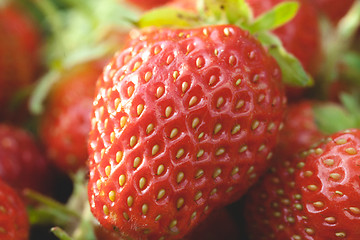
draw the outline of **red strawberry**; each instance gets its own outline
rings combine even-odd
[[[24,10],[12,4],[6,4],[0,8],[0,73],[0,98],[1,112],[8,110],[7,105],[13,96],[20,88],[28,86],[35,80],[39,65],[39,60],[38,55],[40,44],[40,35],[33,20],[28,16]]]
[[[271,173],[266,176],[261,183],[253,189],[248,197],[248,203],[245,209],[250,232],[253,239],[327,239],[331,240],[342,239],[356,240],[360,238],[360,229],[356,227],[360,224],[360,195],[359,178],[360,166],[359,162],[360,138],[360,129],[353,129],[333,134],[317,147],[288,161],[278,162]]]
[[[29,232],[29,224],[26,209],[22,201],[17,192],[1,180],[0,181],[0,239],[9,240],[28,240]]]
[[[0,178],[2,179],[14,188],[20,192],[21,191],[26,188],[30,188],[39,191],[45,192],[50,190],[50,186],[51,180],[49,171],[50,167],[42,152],[31,134],[25,130],[18,127],[7,124],[0,124]]]
[[[153,8],[158,7],[165,4],[171,0],[146,0],[148,1],[141,0],[127,0],[127,2],[131,3],[143,9],[149,9]]]
[[[322,139],[325,135],[319,128],[317,124],[317,120],[315,115],[315,107],[318,105],[322,105],[322,103],[317,103],[313,101],[309,100],[303,100],[303,101],[296,103],[289,104],[285,114],[284,122],[284,126],[280,134],[279,139],[279,143],[276,148],[276,153],[281,159],[285,159],[288,157],[292,157],[295,153],[306,150],[313,144]]]
[[[336,0],[313,0],[313,2],[321,13],[326,15],[332,22],[336,24],[349,10],[354,2],[354,0],[344,0],[340,1]]]
[[[92,117],[92,128],[89,140],[90,162],[89,196],[92,212],[104,227],[117,230],[125,235],[138,239],[180,238],[186,234],[213,210],[239,199],[267,168],[267,161],[275,144],[278,131],[283,115],[285,99],[281,79],[280,70],[274,60],[250,34],[233,25],[220,25],[188,29],[157,29],[132,33],[133,38],[124,50],[115,55],[114,59],[108,64],[98,82]]]
[[[319,66],[320,48],[320,33],[318,19],[316,10],[312,3],[307,0],[296,0],[301,4],[298,12],[295,18],[283,26],[274,30],[274,33],[282,40],[284,47],[298,58],[308,72],[313,74],[317,72]],[[268,10],[275,5],[285,1],[286,0],[245,0],[252,8],[254,15],[257,16]]]
[[[87,166],[88,153],[87,150],[87,139],[90,128],[90,118],[92,105],[95,89],[95,84],[98,77],[101,73],[104,65],[103,60],[86,62],[76,65],[63,74],[57,83],[53,87],[48,97],[45,109],[42,115],[39,131],[42,141],[46,147],[47,155],[54,163],[58,168],[67,173],[74,172],[79,169]]]

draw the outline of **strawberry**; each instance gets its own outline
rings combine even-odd
[[[296,16],[296,17],[286,24],[281,27],[274,30],[274,32],[282,41],[285,48],[297,57],[309,73],[314,74],[317,72],[319,65],[319,58],[321,54],[320,43],[320,33],[318,19],[316,9],[310,1],[306,0],[295,0],[301,4]],[[285,0],[245,0],[252,8],[254,15],[256,16],[260,15],[270,8],[279,3]]]
[[[74,172],[81,168],[85,168],[87,165],[88,154],[87,149],[87,139],[90,128],[90,115],[97,77],[101,74],[103,66],[103,60],[84,62],[73,67],[61,76],[57,83],[53,86],[51,91],[48,96],[44,111],[41,116],[41,121],[39,125],[39,134],[46,148],[47,156],[53,161],[55,165],[64,172],[69,173]]]
[[[29,224],[26,209],[20,197],[15,190],[8,185],[0,179],[0,238],[6,240],[4,239],[19,240],[27,240],[29,235]]]
[[[144,9],[149,9],[153,8],[158,7],[165,4],[169,2],[171,0],[149,0],[145,1],[141,0],[125,0],[128,2],[140,8],[146,10]]]
[[[271,173],[267,174],[261,183],[252,190],[248,197],[245,211],[252,239],[321,239],[360,239],[360,230],[354,226],[359,225],[359,196],[360,192],[359,185],[359,170],[358,158],[360,146],[360,129],[351,129],[332,134],[316,147],[293,158],[276,164]]]
[[[280,71],[275,61],[253,37],[236,26],[228,25],[219,25],[189,29],[157,29],[131,33],[133,37],[124,50],[115,55],[114,59],[108,64],[98,82],[92,117],[92,127],[89,139],[90,164],[89,197],[93,213],[104,227],[118,230],[125,235],[139,239],[169,237],[179,238],[185,235],[214,209],[232,202],[242,196],[246,191],[266,169],[267,161],[275,144],[278,131],[282,118],[285,102]]]
[[[43,153],[37,143],[33,135],[26,130],[9,124],[0,124],[0,178],[15,189],[20,192],[25,189],[29,188],[46,193],[50,190],[51,179],[50,171],[50,167]]]
[[[0,42],[0,105],[2,106],[0,116],[1,118],[5,118],[5,112],[9,110],[8,105],[16,92],[20,89],[29,85],[35,81],[38,70],[40,61],[38,56],[40,45],[40,34],[33,19],[29,16],[25,10],[14,4],[3,4],[0,8],[0,33],[1,37]]]
[[[344,0],[340,1],[334,0],[313,0],[313,4],[317,7],[320,13],[324,14],[335,24],[348,12],[352,5],[355,1],[353,0]]]

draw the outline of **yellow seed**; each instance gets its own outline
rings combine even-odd
[[[189,101],[189,107],[192,107],[197,101],[197,97],[196,96],[192,96],[190,100]]]
[[[137,112],[138,116],[140,116],[144,109],[144,105],[143,104],[139,104],[137,107]]]
[[[345,139],[341,138],[337,140],[336,139],[336,144],[341,145],[346,143],[348,141]]]
[[[334,165],[335,161],[332,159],[326,159],[325,161],[324,159],[324,164],[329,165],[327,166],[331,166]]]
[[[316,201],[318,202],[314,202],[313,205],[318,208],[320,208],[324,207],[324,203],[320,201]]]
[[[305,171],[304,176],[307,177],[311,177],[313,174],[313,172],[311,171]]]
[[[206,133],[202,132],[198,135],[198,139],[201,139],[205,134]]]
[[[193,212],[191,216],[191,219],[194,219],[196,217],[197,213],[198,212]]]
[[[162,50],[161,47],[157,46],[156,46],[154,50],[154,54],[156,55],[157,54]]]
[[[140,189],[143,189],[146,183],[146,178],[145,177],[141,177],[139,181],[139,185]]]
[[[235,83],[236,86],[239,86],[241,84],[242,80],[243,79],[237,79],[237,81]]]
[[[270,131],[274,129],[275,128],[275,124],[276,123],[273,122],[269,123],[267,130]]]
[[[123,216],[125,220],[129,220],[130,219],[129,216],[126,212],[123,212]]]
[[[152,76],[152,72],[146,72],[145,77],[145,81],[148,82]]]
[[[152,132],[154,128],[154,124],[152,123],[151,123],[147,126],[146,131],[147,135],[148,134]]]
[[[227,28],[224,28],[224,31],[223,29],[225,36],[229,36],[230,35],[230,31],[229,28],[225,27]]]
[[[124,116],[123,115],[120,119],[120,126],[122,129],[125,125],[127,121],[127,118]]]
[[[105,151],[106,151],[104,147],[101,151],[101,158],[104,158]]]
[[[104,127],[107,128],[108,123],[108,119],[109,118],[105,119],[104,123]]]
[[[110,137],[111,144],[112,143],[114,143],[115,139],[115,132],[111,132]]]
[[[232,185],[231,187],[229,187],[226,191],[226,193],[228,193],[232,191],[233,189]]]
[[[216,168],[213,174],[213,178],[215,179],[216,178],[221,174],[222,170],[220,168]]]
[[[178,133],[178,129],[176,128],[172,129],[172,130],[170,134],[170,139],[174,138]]]
[[[316,232],[314,230],[310,228],[306,228],[305,231],[307,234],[312,235]]]
[[[340,191],[335,191],[335,193],[341,196],[345,195]]]
[[[133,71],[135,71],[141,66],[141,62],[137,61],[134,65],[132,72]]]
[[[157,154],[160,149],[160,146],[156,144],[156,145],[153,146],[152,150],[152,154],[153,156]]]
[[[176,156],[177,160],[178,158],[179,160],[180,156],[181,158],[184,153],[185,152],[183,148],[182,148],[178,150]]]
[[[182,85],[182,92],[185,93],[189,86],[188,82],[183,82]]]
[[[209,84],[210,86],[214,84],[216,82],[217,78],[216,76],[212,75],[209,80]]]
[[[317,148],[316,150],[315,148],[315,153],[319,155],[323,153],[323,150],[321,148]]]
[[[134,160],[133,166],[134,168],[138,168],[138,167],[141,163],[141,158],[140,157],[136,157]]]
[[[121,102],[120,98],[116,98],[114,101],[114,105],[116,111],[117,110]]]
[[[199,69],[200,68],[204,65],[204,61],[203,58],[199,57],[196,59],[196,65]]]
[[[96,181],[97,188],[99,190],[101,189],[102,181],[99,179]],[[0,209],[1,210],[1,208]],[[0,206],[1,207],[1,206]]]
[[[198,170],[195,176],[196,180],[197,179],[203,176],[204,172],[201,168],[200,170]]]
[[[137,142],[137,137],[136,136],[132,136],[130,139],[130,147],[133,147]]]
[[[221,104],[222,106],[224,102],[225,101],[223,97],[219,97],[217,101],[216,106],[218,108],[220,108]]]
[[[105,169],[105,173],[108,177],[111,173],[111,167],[109,164]]]
[[[241,128],[239,124],[236,124],[232,129],[231,134],[233,134],[233,135],[239,132]]]
[[[192,128],[196,128],[199,123],[200,123],[200,119],[196,117],[196,118],[193,119],[192,124]]]
[[[118,151],[116,154],[116,162],[118,163],[122,160],[123,156],[123,152],[122,151]]]
[[[116,195],[115,191],[110,191],[109,194],[109,198],[113,203],[115,200]]]
[[[215,187],[213,190],[212,188],[212,191],[210,193],[211,196],[215,194],[216,194],[217,190]]]
[[[326,217],[325,220],[327,223],[332,224],[336,223],[336,218],[334,217]]]
[[[156,97],[159,98],[163,95],[165,90],[164,91],[164,87],[158,87],[156,93]]]
[[[174,71],[173,73],[173,77],[175,81],[179,76],[179,72],[178,71]]]
[[[132,196],[128,196],[127,201],[127,205],[130,207],[133,205],[134,199]]]
[[[163,166],[162,164],[158,166],[157,171],[157,175],[161,175],[165,169],[164,164]]]
[[[339,232],[335,233],[335,236],[341,238],[345,238],[346,237],[346,233],[344,232]]]
[[[157,198],[158,200],[162,198],[162,196],[163,198],[165,194],[165,190],[163,189],[162,189],[158,192]]]
[[[217,149],[215,153],[216,156],[219,156],[225,153],[225,148],[221,147],[222,148]]]
[[[253,122],[251,127],[253,131],[254,129],[255,131],[256,127],[257,129],[260,124],[260,122],[256,120],[256,121]]]
[[[103,205],[103,211],[105,215],[109,215],[110,213],[109,208],[105,205]]]
[[[239,171],[239,167],[234,167],[231,173],[232,176],[238,173]]]
[[[156,221],[160,220],[162,216],[161,215],[157,215],[155,219],[155,221]]]
[[[240,154],[241,153],[245,152],[248,148],[247,145],[243,145],[239,150]]]
[[[234,65],[236,63],[236,59],[233,55],[229,57],[229,63],[230,65]]]
[[[127,90],[128,96],[129,97],[131,97],[134,91],[134,87],[133,86],[129,86]]]
[[[199,158],[204,154],[204,150],[202,149],[200,149],[197,154],[196,157]]]
[[[148,205],[147,204],[143,204],[142,207],[142,212],[145,216],[147,214],[148,210]]]
[[[214,134],[216,134],[222,129],[222,125],[219,123],[217,123],[214,128]]]
[[[331,178],[335,180],[337,180],[341,179],[341,175],[337,173],[331,173],[330,175],[330,179]]]
[[[350,207],[349,210],[354,214],[359,215],[360,213],[360,209],[357,207]]]
[[[315,185],[308,185],[307,188],[308,189],[311,191],[315,191],[319,188]]]
[[[177,183],[179,183],[183,180],[184,176],[184,173],[183,172],[179,172],[177,176]]]
[[[353,155],[357,153],[357,150],[354,148],[348,148],[345,150],[348,154]]]
[[[200,191],[196,193],[194,199],[195,201],[199,200],[202,196],[202,192]]]
[[[119,179],[119,183],[121,187],[124,186],[126,179],[125,175],[120,175]]]
[[[172,110],[173,110],[171,106],[167,106],[169,107],[166,107],[165,112],[165,116],[168,117],[169,117],[172,112]]]
[[[177,220],[172,220],[169,225],[169,228],[172,228],[176,226],[177,224]]]
[[[235,108],[238,110],[239,109],[245,105],[245,101],[243,100],[239,100],[236,105]]]
[[[179,198],[177,201],[177,209],[180,209],[183,205],[185,201],[184,198]]]
[[[173,55],[169,55],[167,58],[166,62],[168,65],[174,60],[174,56]]]
[[[264,150],[266,146],[263,144],[259,147],[258,152],[260,152]]]

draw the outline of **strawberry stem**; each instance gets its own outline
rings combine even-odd
[[[61,240],[72,240],[74,239],[70,237],[64,230],[59,227],[53,227],[52,229],[51,227],[51,232],[58,238]]]

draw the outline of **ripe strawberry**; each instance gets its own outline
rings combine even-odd
[[[13,4],[3,4],[0,8],[0,73],[0,98],[1,112],[8,111],[7,106],[13,96],[20,88],[28,86],[35,80],[39,65],[39,60],[38,55],[40,44],[40,34],[36,27],[34,20],[27,15],[25,11]]]
[[[97,78],[101,73],[104,65],[104,59],[82,63],[73,67],[61,76],[58,82],[53,87],[48,97],[45,109],[41,117],[41,121],[39,125],[39,134],[46,148],[48,158],[53,161],[55,165],[61,170],[68,173],[74,172],[81,168],[85,168],[87,165],[88,154],[87,149],[87,140],[90,129],[90,118],[92,105],[95,89],[95,85]]]
[[[92,117],[92,128],[89,139],[90,164],[89,197],[92,212],[102,225],[109,229],[116,229],[124,235],[139,239],[180,238],[186,234],[214,209],[232,202],[241,197],[265,170],[272,150],[275,145],[279,126],[282,120],[285,100],[280,71],[275,61],[249,33],[233,25],[217,25],[188,29],[157,29],[132,32],[133,37],[124,50],[115,55],[114,59],[108,64],[98,82]]]
[[[0,239],[22,240],[28,240],[29,232],[29,224],[26,209],[22,201],[17,192],[0,179]]]
[[[18,127],[7,124],[0,124],[0,178],[8,184],[20,192],[25,188],[29,188],[46,193],[49,189],[50,191],[51,176],[49,172],[50,167],[42,152],[31,134],[25,130]]]
[[[359,213],[360,197],[359,178],[359,170],[360,129],[355,129],[334,133],[318,146],[293,159],[277,163],[272,172],[266,175],[261,184],[252,189],[248,197],[245,210],[251,239],[315,239],[360,239],[360,229],[356,227],[360,222]]]
[[[169,2],[171,0],[150,0],[146,1],[140,0],[128,0],[126,1],[134,5],[141,8],[142,9],[149,9],[153,8],[158,7],[165,4]]]
[[[354,2],[354,0],[344,0],[340,1],[334,0],[313,0],[313,2],[321,13],[326,15],[332,22],[336,24],[349,10]]]
[[[309,73],[314,74],[317,72],[319,65],[319,58],[321,54],[320,43],[320,33],[318,19],[316,9],[310,1],[306,0],[296,0],[301,4],[298,12],[295,18],[283,26],[274,30],[274,32],[282,41],[285,48],[299,59],[303,66]],[[279,3],[286,1],[284,0],[245,0],[252,8],[254,15],[257,16]]]
[[[295,153],[306,150],[313,144],[322,139],[326,135],[318,128],[316,116],[315,111],[316,105],[321,105],[324,103],[317,103],[313,101],[309,100],[303,100],[300,102],[289,104],[285,114],[284,122],[284,126],[280,134],[279,138],[279,142],[276,148],[276,154],[278,158],[285,159],[288,157],[292,157]]]

